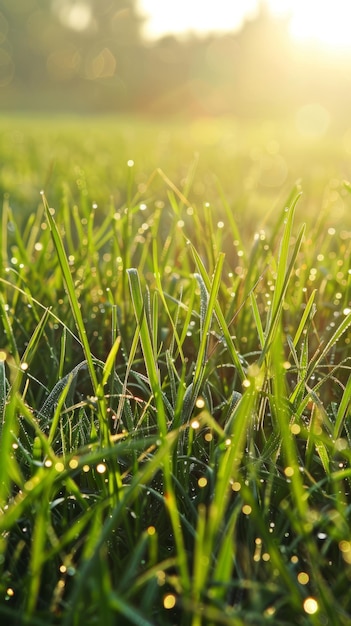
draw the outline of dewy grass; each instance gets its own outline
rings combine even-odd
[[[176,160],[171,149],[161,171],[156,152],[143,167],[131,163],[146,156],[150,129],[138,124],[138,141],[126,140],[136,155],[114,153],[103,126],[97,125],[95,152],[112,155],[102,168],[84,144],[84,122],[69,136],[62,122],[57,167],[48,195],[56,213],[16,186],[7,168],[0,181],[7,195],[2,211],[0,305],[0,616],[7,624],[78,624],[190,626],[285,624],[350,624],[351,536],[350,330],[351,316],[349,258],[351,246],[347,188],[332,182],[346,206],[344,215],[333,220],[326,210],[303,226],[300,206],[307,202],[296,188],[279,210],[265,211],[276,199],[256,174],[244,154],[236,155],[237,174],[225,167],[230,149],[223,138],[221,151],[202,146],[205,160],[188,154],[189,135],[176,134]],[[51,138],[37,129],[42,142],[30,143],[28,126],[22,121],[23,141],[47,157]],[[36,191],[42,187],[27,150],[28,165]],[[6,160],[20,172],[19,153],[6,151]],[[29,218],[22,221],[20,211],[25,204],[32,205]],[[313,189],[313,203],[320,197],[320,179]],[[157,130],[152,130],[153,145],[158,146]]]

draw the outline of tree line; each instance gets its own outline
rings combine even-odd
[[[74,110],[86,112],[136,112],[151,115],[161,115],[185,113],[195,115],[278,115],[308,101],[317,100],[329,108],[348,110],[351,99],[349,61],[332,64],[329,57],[319,49],[306,51],[292,42],[288,34],[288,23],[286,18],[273,19],[263,7],[256,17],[248,20],[240,31],[222,35],[190,36],[180,39],[169,35],[155,42],[146,42],[142,36],[142,19],[133,0],[88,0],[77,2],[65,0],[0,0],[0,109]]]

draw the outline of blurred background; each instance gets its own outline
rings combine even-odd
[[[189,115],[199,117],[234,116],[249,118],[284,117],[296,112],[299,129],[318,134],[332,121],[342,123],[348,119],[351,103],[351,38],[347,31],[347,3],[327,3],[327,12],[316,2],[278,2],[232,1],[211,3],[210,13],[205,3],[192,0],[172,2],[148,0],[0,0],[0,111],[22,112],[131,113],[160,117]]]

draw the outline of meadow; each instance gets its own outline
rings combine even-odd
[[[345,626],[351,622],[351,450],[350,409],[351,239],[350,132],[336,125],[322,137],[300,136],[292,120],[259,122],[231,120],[150,120],[122,118],[9,117],[0,118],[0,187],[2,199],[0,246],[0,615],[3,623],[16,625],[195,626],[318,625]]]

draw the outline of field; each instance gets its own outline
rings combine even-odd
[[[240,122],[236,120],[150,121],[135,119],[1,117],[0,122],[0,188],[2,196],[0,306],[0,617],[8,625],[203,626],[319,625],[346,626],[351,623],[351,449],[350,410],[351,238],[350,133],[337,126],[321,137],[299,135],[292,119],[284,122]]]

